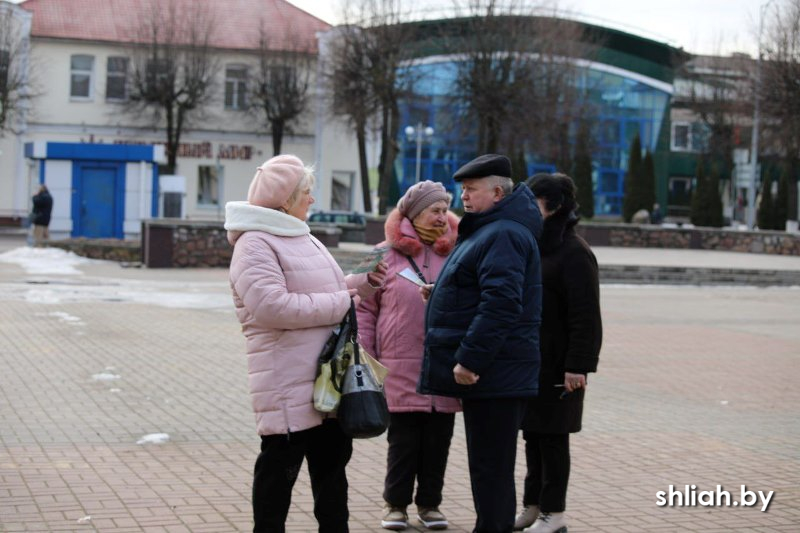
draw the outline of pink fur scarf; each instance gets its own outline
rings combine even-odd
[[[387,217],[385,224],[385,237],[388,244],[405,255],[415,256],[422,251],[423,244],[419,239],[410,221],[395,208]],[[459,218],[453,213],[448,211],[447,215],[449,230],[435,241],[433,245],[433,250],[437,255],[446,256],[452,251],[457,238]]]

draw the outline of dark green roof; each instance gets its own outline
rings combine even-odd
[[[534,16],[527,17],[515,16],[497,16],[499,27],[504,19],[516,23],[530,21],[531,31],[535,31],[536,27],[551,21],[575,26],[575,32],[588,55],[581,59],[588,59],[630,71],[668,83],[673,83],[675,68],[688,61],[692,56],[682,49],[657,41],[618,30],[573,20]],[[468,38],[470,25],[474,23],[475,18],[452,18],[411,22],[403,24],[410,31],[402,33],[416,46],[415,54],[419,57],[451,53],[458,48],[457,42]]]

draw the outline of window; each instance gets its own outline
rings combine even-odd
[[[331,208],[334,210],[342,210],[347,211],[351,210],[351,202],[354,180],[354,173],[334,171],[332,175],[332,179],[331,184],[332,188],[331,193]]]
[[[229,66],[226,68],[225,89],[225,108],[230,109],[238,110],[246,108],[246,92],[247,68],[243,66]]]
[[[92,92],[92,82],[94,63],[94,57],[87,55],[71,55],[71,72],[70,97],[77,99],[91,99],[93,95]]]
[[[670,176],[668,180],[668,205],[670,208],[676,206],[689,208],[691,201],[692,179],[691,177],[678,176]]]
[[[690,124],[686,123],[673,123],[672,126],[671,147],[673,151],[691,151],[692,148],[691,143],[691,131]]]
[[[198,189],[197,202],[198,206],[219,206],[219,183],[220,183],[216,166],[198,166]]]
[[[121,101],[127,99],[127,82],[128,58],[124,57],[108,57],[107,62],[106,97],[107,100],[114,100]]]
[[[172,62],[168,59],[155,59],[148,61],[145,68],[146,86],[148,92],[157,94],[167,90],[172,91],[172,82],[174,74],[172,67]]]
[[[710,130],[706,125],[700,122],[695,122],[691,123],[672,123],[671,147],[673,151],[701,152],[705,149],[709,140]]]
[[[282,93],[293,94],[297,88],[302,87],[303,82],[298,77],[298,73],[296,69],[290,66],[282,65],[272,65],[267,67],[263,74],[262,84],[260,90],[262,94],[277,93]]]
[[[0,50],[0,90],[5,91],[9,82],[8,77],[9,68],[10,60],[10,54],[8,50]]]

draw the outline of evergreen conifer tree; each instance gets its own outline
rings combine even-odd
[[[723,208],[719,185],[720,183],[720,168],[714,165],[708,178],[708,184],[707,188],[709,211],[709,215],[708,226],[721,228],[724,224]]]
[[[696,183],[692,196],[692,204],[690,218],[692,222],[695,226],[709,226],[719,228],[723,227],[724,221],[722,214],[722,199],[719,194],[719,175],[716,168],[712,167],[711,172],[706,174],[702,158],[697,162]]]
[[[770,230],[774,229],[774,208],[772,196],[772,171],[766,171],[763,179],[761,194],[761,199],[758,206],[757,217],[757,224],[759,229],[764,230]]]
[[[701,158],[698,162],[696,174],[696,185],[692,193],[691,210],[690,217],[692,224],[698,226],[721,227],[725,224],[722,212],[722,202],[719,190],[719,177],[716,167],[712,167],[710,173],[706,175],[705,166]]]
[[[642,165],[642,170],[641,207],[651,211],[656,201],[656,191],[655,172],[653,156],[648,149],[645,155]]]
[[[630,222],[633,216],[638,210],[642,208],[641,201],[641,179],[640,181],[642,167],[641,144],[639,136],[637,134],[632,142],[629,155],[627,171],[625,175],[623,204],[622,209],[623,218],[625,222]],[[649,209],[649,205],[644,207]]]
[[[706,214],[708,213],[707,196],[706,190],[707,186],[705,175],[704,166],[701,158],[698,162],[695,174],[695,186],[692,192],[690,215],[691,222],[696,226],[706,226]]]
[[[775,213],[773,223],[774,230],[785,231],[789,208],[789,172],[788,165],[784,165],[781,170],[776,197],[774,203]]]

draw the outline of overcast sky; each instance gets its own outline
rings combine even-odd
[[[576,14],[581,20],[619,29],[680,47],[692,53],[707,54],[726,54],[736,51],[748,52],[755,58],[757,49],[756,40],[759,6],[763,3],[758,0],[561,0],[558,4],[559,8],[567,12]],[[288,0],[292,3],[328,22],[335,24],[339,22],[337,15],[339,0]],[[453,0],[418,0],[417,4],[426,10],[435,12],[453,5]]]

